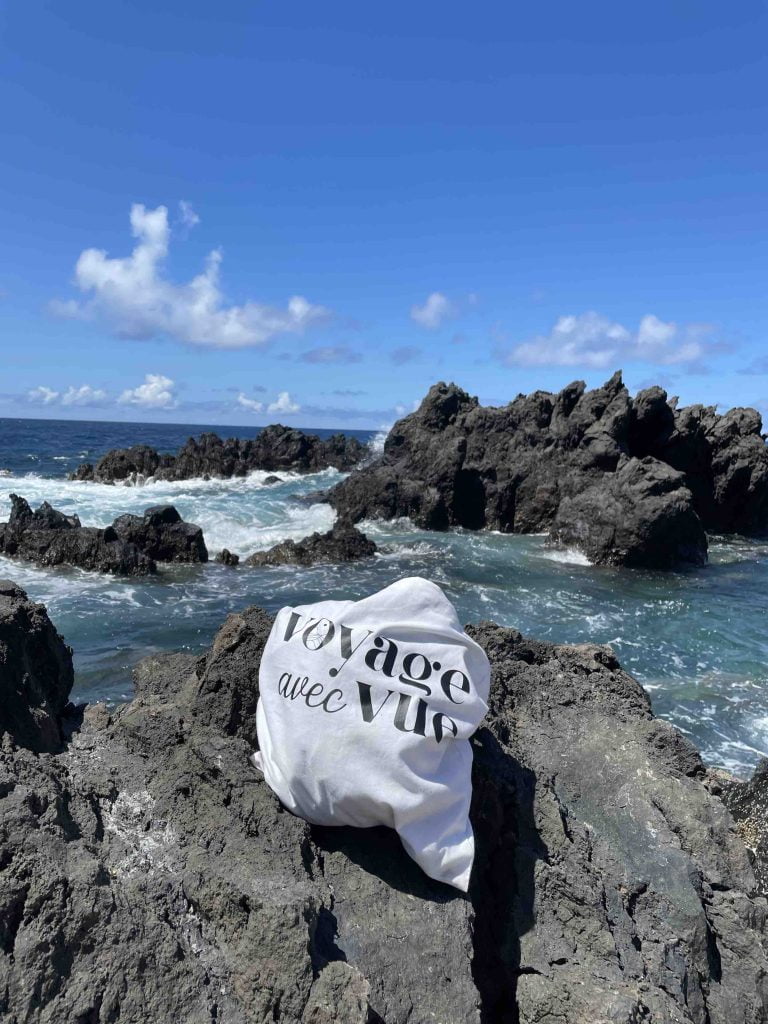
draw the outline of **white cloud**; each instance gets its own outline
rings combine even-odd
[[[54,403],[59,397],[59,392],[45,386],[39,386],[28,390],[27,395],[28,400],[33,403],[47,405]]]
[[[179,217],[182,224],[186,227],[190,229],[200,223],[200,218],[189,202],[182,200],[179,203]]]
[[[287,391],[279,392],[278,399],[268,405],[268,412],[272,413],[293,414],[300,411],[301,406],[293,401]]]
[[[107,393],[104,389],[94,388],[88,385],[83,385],[79,387],[70,386],[62,396],[61,400],[63,405],[68,405],[91,406],[101,404],[105,402],[107,398]]]
[[[457,311],[453,303],[444,295],[438,292],[432,292],[422,306],[415,305],[411,308],[410,315],[413,320],[424,328],[432,330],[439,328],[444,321],[455,316]]]
[[[239,393],[237,397],[237,403],[242,407],[252,412],[257,413],[262,412],[264,407],[262,402],[249,398],[242,393]]]
[[[110,324],[122,336],[141,340],[162,334],[192,345],[234,349],[263,345],[276,335],[287,333],[299,334],[330,314],[324,307],[311,304],[301,296],[292,297],[284,310],[254,302],[225,306],[219,284],[219,271],[223,256],[219,248],[209,252],[204,271],[185,284],[175,284],[164,276],[163,265],[168,253],[170,237],[167,208],[162,205],[150,211],[141,204],[133,204],[130,219],[133,236],[138,239],[130,257],[110,258],[105,251],[91,248],[83,251],[76,264],[75,279],[79,289],[89,297],[82,301],[55,301],[49,306],[56,315],[89,319],[99,318]],[[186,224],[197,215],[188,207]]]
[[[643,317],[636,331],[592,311],[581,314],[560,317],[548,335],[541,335],[516,346],[504,356],[504,361],[511,365],[557,365],[562,366],[579,365],[602,370],[615,364],[617,360],[642,361],[665,365],[694,363],[703,356],[707,349],[707,337],[712,331],[711,326],[702,324],[679,325],[673,322],[664,322],[651,313]]]
[[[125,389],[117,400],[121,404],[135,405],[146,408],[169,409],[175,408],[177,403],[174,391],[174,380],[159,374],[146,374],[143,384],[133,389]]]

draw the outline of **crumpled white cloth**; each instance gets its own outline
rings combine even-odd
[[[474,840],[470,820],[472,750],[469,740],[486,713],[491,670],[484,650],[464,633],[453,607],[437,585],[419,577],[405,578],[360,601],[327,601],[280,610],[261,658],[257,723],[260,751],[252,757],[272,789],[289,810],[317,825],[386,826],[396,829],[407,852],[428,875],[467,892],[474,855]]]

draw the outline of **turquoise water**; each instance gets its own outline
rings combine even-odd
[[[256,569],[217,566],[165,567],[157,580],[117,579],[71,569],[44,570],[0,557],[0,574],[18,581],[34,599],[44,602],[58,628],[75,650],[77,699],[121,701],[131,695],[130,667],[147,653],[169,649],[203,650],[228,612],[256,602],[274,611],[283,605],[320,599],[360,597],[405,575],[425,575],[444,587],[465,622],[488,618],[551,642],[607,642],[650,693],[656,713],[683,729],[710,762],[745,775],[768,750],[768,637],[766,630],[768,543],[713,538],[707,568],[667,574],[590,567],[578,553],[549,549],[545,538],[466,533],[431,534],[399,522],[364,527],[383,550],[377,558],[354,566]],[[11,473],[0,479],[0,519],[7,518],[9,492],[19,492],[34,504],[45,499],[67,512],[76,512],[87,525],[105,525],[121,513],[168,501],[175,504],[185,519],[202,525],[211,554],[224,546],[244,556],[282,540],[329,528],[334,518],[330,507],[296,500],[341,478],[334,470],[303,477],[284,473],[284,484],[263,486],[264,472],[233,481],[191,481],[130,487],[68,482],[64,475],[86,457],[91,460],[113,445],[144,441],[171,451],[200,428],[131,424],[57,424],[56,428],[0,420],[0,466]]]

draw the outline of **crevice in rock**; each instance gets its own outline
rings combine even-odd
[[[476,855],[470,894],[474,915],[472,975],[480,998],[482,1024],[519,1024],[519,1015],[516,996],[518,977],[532,969],[520,967],[520,937],[534,925],[534,869],[537,861],[548,857],[548,852],[538,833],[534,818],[535,776],[507,753],[488,729],[482,728],[474,739],[473,796],[471,816],[476,839]]]

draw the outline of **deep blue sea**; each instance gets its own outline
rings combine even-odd
[[[203,650],[228,612],[255,602],[275,611],[286,603],[362,596],[407,574],[428,576],[444,588],[465,622],[489,618],[542,639],[559,642],[588,641],[611,644],[623,664],[647,688],[657,714],[673,722],[695,742],[709,762],[744,775],[768,752],[768,543],[736,539],[712,538],[707,568],[667,574],[593,567],[577,552],[552,550],[544,537],[462,532],[430,534],[403,522],[363,526],[384,551],[379,557],[356,566],[301,568],[231,569],[217,565],[164,567],[157,578],[144,581],[103,576],[74,569],[43,569],[0,557],[0,574],[20,583],[34,599],[45,603],[55,624],[75,651],[76,699],[119,701],[131,696],[131,666],[147,653],[170,649]],[[296,498],[342,479],[334,470],[308,476],[281,473],[284,483],[266,488],[258,471],[245,479],[151,483],[138,487],[69,482],[65,476],[83,461],[94,461],[111,448],[143,442],[173,452],[189,437],[210,428],[225,436],[255,437],[259,428],[0,419],[0,521],[8,517],[8,493],[19,493],[35,505],[45,499],[89,525],[106,525],[121,513],[168,501],[176,505],[184,519],[202,525],[211,554],[225,546],[243,556],[288,537],[296,539],[331,526],[334,514],[328,505],[299,503]],[[357,431],[375,449],[383,436]]]

